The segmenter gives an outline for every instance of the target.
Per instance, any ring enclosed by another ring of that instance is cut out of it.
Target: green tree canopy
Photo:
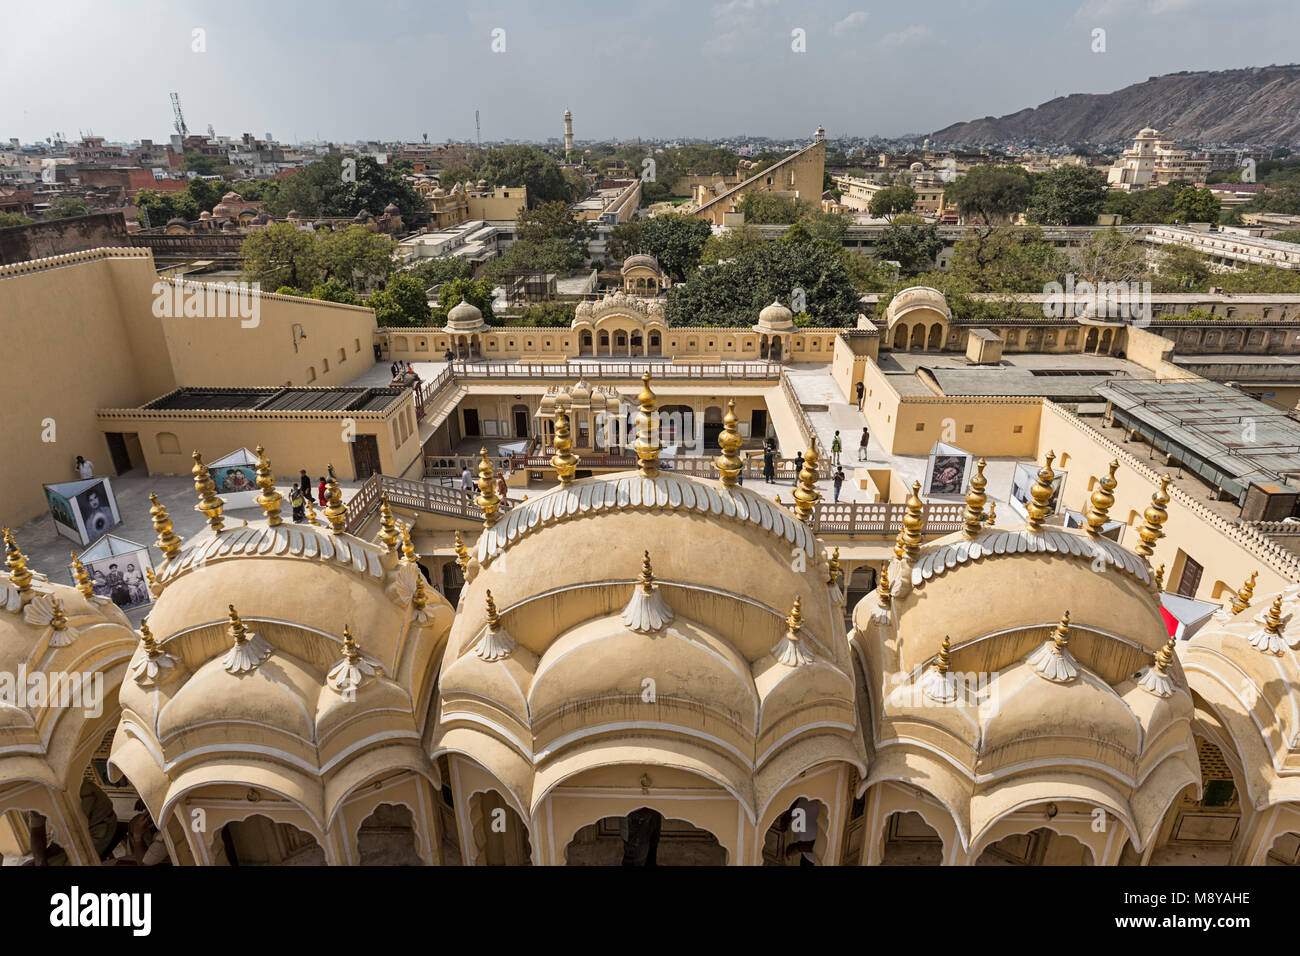
[[[295,175],[285,181],[265,205],[272,216],[283,219],[294,209],[307,217],[351,217],[362,211],[378,216],[390,202],[396,205],[404,218],[428,209],[426,203],[400,175],[389,166],[380,164],[371,156],[346,157],[355,162],[355,181],[344,180],[344,157],[339,154],[330,154],[310,163]]]
[[[881,232],[876,244],[876,258],[883,261],[897,261],[903,273],[913,275],[933,268],[937,257],[944,244],[938,233],[938,225],[903,225],[892,223]]]
[[[1080,250],[1074,271],[1078,280],[1119,282],[1144,281],[1150,278],[1145,248],[1137,237],[1112,228],[1092,235]]]
[[[449,256],[423,259],[406,271],[424,284],[426,288],[431,288],[458,278],[472,278],[474,270],[472,263],[467,260],[456,257]]]
[[[987,165],[973,167],[946,188],[945,199],[955,203],[961,216],[970,221],[977,221],[988,230],[1005,223],[1028,206],[1031,189],[1028,173],[1023,168]]]
[[[61,197],[54,200],[44,214],[44,218],[48,220],[77,217],[92,214],[94,210],[84,200],[74,197]]]
[[[711,234],[711,227],[706,221],[675,214],[666,214],[652,217],[641,222],[637,251],[654,257],[663,269],[679,281],[697,266],[705,245]]]
[[[1173,216],[1175,221],[1187,223],[1192,222],[1203,222],[1218,223],[1220,209],[1220,202],[1208,188],[1197,188],[1189,186],[1180,189],[1175,198]]]
[[[574,188],[565,178],[556,159],[548,153],[529,145],[515,145],[488,150],[477,172],[491,186],[526,186],[530,206],[548,202],[571,202],[574,198]]]
[[[0,213],[0,228],[5,228],[9,227],[29,224],[33,222],[31,218],[17,214],[9,213]]]
[[[974,290],[982,292],[1041,292],[1047,282],[1060,280],[1069,267],[1068,257],[1043,239],[1041,229],[1035,226],[1027,227],[1001,226],[982,239],[979,235],[962,238],[954,248],[951,270],[954,276],[968,281]]]
[[[248,235],[241,244],[240,253],[244,276],[248,282],[257,281],[264,290],[287,285],[297,289],[308,289],[325,280],[320,247],[313,234],[304,231],[289,223],[278,223]]]
[[[392,276],[386,287],[374,293],[367,299],[366,304],[374,310],[377,324],[382,327],[423,327],[429,324],[431,311],[423,284],[416,277],[403,273]]]
[[[879,190],[873,195],[869,205],[869,212],[873,217],[891,220],[895,216],[902,213],[909,213],[915,205],[917,200],[917,194],[911,186],[905,185],[893,185]]]
[[[737,204],[737,210],[742,213],[745,222],[755,224],[792,224],[800,219],[808,209],[808,203],[789,196],[773,193],[752,191],[744,194]]]
[[[1098,168],[1064,165],[1032,178],[1032,190],[1025,216],[1029,221],[1042,224],[1071,226],[1096,224],[1097,216],[1101,213],[1107,192],[1106,174]]]
[[[751,225],[745,224],[738,228],[734,228],[722,233],[710,236],[702,249],[701,263],[714,263],[735,258],[747,252],[759,249],[766,244],[766,240],[760,232]]]
[[[479,309],[485,321],[491,322],[494,318],[493,305],[493,287],[491,282],[466,278],[458,278],[445,283],[439,291],[438,306],[433,311],[431,320],[434,325],[445,325],[449,311],[462,301],[467,301]]]
[[[371,232],[361,225],[349,225],[342,229],[331,232],[317,239],[319,246],[319,260],[327,278],[340,280],[354,291],[364,291],[383,284],[393,269],[393,254],[397,244],[386,236]]]
[[[1161,292],[1184,291],[1203,291],[1208,285],[1212,272],[1208,258],[1198,251],[1187,246],[1177,245],[1169,245],[1162,248],[1157,258],[1157,274],[1153,282],[1153,288]]]

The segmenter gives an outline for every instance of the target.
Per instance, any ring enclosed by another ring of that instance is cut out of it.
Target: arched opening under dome
[[[1092,852],[1088,847],[1072,836],[1064,835],[1046,827],[1040,827],[1025,833],[1011,834],[987,846],[975,862],[975,866],[1090,866],[1094,864]]]
[[[720,406],[709,406],[705,411],[703,430],[703,451],[720,450],[718,438],[723,429],[723,414]]]
[[[1088,330],[1085,340],[1085,351],[1090,353],[1095,351],[1097,346],[1099,334],[1097,327],[1093,327]]]
[[[910,347],[910,351],[920,351],[924,350],[926,341],[926,325],[922,322],[918,322],[913,326],[912,331]]]
[[[380,803],[362,823],[357,833],[357,849],[359,864],[363,866],[423,866],[424,862],[416,849],[418,842],[413,816],[409,808],[403,804]]]
[[[893,349],[901,351],[907,349],[908,339],[908,327],[905,323],[901,323],[896,326],[893,343]]]
[[[688,444],[693,445],[696,439],[694,410],[689,405],[662,405],[658,412],[659,426],[659,440],[662,445]]]
[[[662,355],[661,335],[658,331],[651,331],[648,335],[648,356],[658,356]]]
[[[927,344],[927,350],[941,350],[943,345],[943,327],[941,323],[935,322],[930,328]]]
[[[1113,330],[1108,328],[1102,333],[1099,348],[1100,354],[1110,354],[1112,344]]]
[[[770,345],[768,359],[773,362],[778,362],[782,361],[783,355],[783,348],[784,336],[774,336]]]
[[[722,866],[727,864],[727,852],[712,833],[683,820],[667,818],[660,812],[649,807],[641,807],[624,817],[606,817],[579,829],[565,848],[564,857],[566,866]]]
[[[938,832],[925,821],[921,814],[914,811],[894,811],[887,817],[880,837],[881,845],[880,866],[936,866],[943,864],[944,846]]]
[[[763,866],[808,866],[825,865],[829,816],[827,806],[817,799],[801,797],[793,802],[788,809],[774,820],[764,836]]]
[[[589,356],[593,355],[593,333],[589,330],[583,330],[579,336],[579,356]]]
[[[1264,866],[1293,866],[1300,865],[1300,833],[1293,831],[1287,831],[1277,835],[1269,849],[1265,859]]]
[[[1198,799],[1193,788],[1189,787],[1176,799],[1168,811],[1147,865],[1228,865],[1232,863],[1242,832],[1242,799],[1235,770],[1227,761],[1223,751],[1213,742],[1197,734],[1195,739],[1200,767],[1202,795]]]
[[[212,838],[210,849],[212,864],[220,866],[323,866],[327,862],[324,850],[312,835],[290,824],[276,821],[262,814],[255,814],[241,820],[228,822],[219,828]]]
[[[474,866],[526,866],[532,864],[532,850],[527,826],[513,807],[495,790],[476,792],[470,797],[471,811],[471,823],[475,845]]]

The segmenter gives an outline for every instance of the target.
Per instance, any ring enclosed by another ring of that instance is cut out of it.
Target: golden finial
[[[27,560],[19,548],[9,528],[4,528],[3,533],[6,555],[6,565],[8,569],[10,582],[17,590],[24,604],[30,597],[32,573],[26,566]]]
[[[828,579],[826,583],[828,587],[834,586],[838,580],[840,573],[839,548],[835,547],[832,552],[829,561]]]
[[[976,470],[970,481],[970,485],[966,498],[963,533],[964,537],[973,540],[981,534],[985,520],[984,506],[988,499],[984,492],[988,482],[984,475],[986,460],[981,457],[976,464]]]
[[[174,526],[165,507],[159,501],[155,493],[151,492],[149,496],[152,503],[150,510],[153,526],[158,535],[155,546],[159,548],[167,559],[175,557],[181,546],[183,540],[172,531]]]
[[[892,596],[890,592],[891,586],[888,571],[888,563],[882,569],[878,582],[877,593],[879,604],[883,607],[888,608],[891,604],[892,600]]]
[[[401,563],[406,564],[418,564],[418,559],[410,535],[410,524],[403,523],[400,530],[401,538]]]
[[[1168,487],[1172,480],[1168,474],[1160,478],[1160,488],[1152,497],[1152,503],[1144,512],[1144,523],[1139,530],[1140,542],[1135,549],[1137,553],[1145,557],[1152,555],[1155,543],[1163,536],[1162,525],[1169,519],[1166,507],[1171,500],[1167,492]]]
[[[637,419],[637,440],[634,446],[638,457],[638,469],[643,478],[656,478],[659,473],[658,461],[661,449],[658,425],[655,412],[656,398],[650,387],[650,374],[647,370],[642,377],[643,387],[638,396],[639,412]]]
[[[495,484],[495,473],[484,446],[480,451],[480,462],[478,468],[479,478],[477,484],[479,491],[475,501],[482,511],[484,516],[484,529],[491,528],[499,519],[500,498],[496,495]]]
[[[946,674],[949,670],[951,665],[950,652],[951,646],[949,636],[945,635],[940,647],[936,660],[936,670],[941,674]]]
[[[141,644],[148,657],[153,658],[157,657],[161,652],[161,648],[157,643],[149,628],[147,615],[141,622],[139,630],[141,635]]]
[[[415,590],[412,599],[412,606],[418,614],[427,604],[427,594],[425,590],[423,574],[417,577]]]
[[[320,522],[317,517],[312,495],[305,495],[305,504],[307,523],[313,526],[320,526]]]
[[[490,629],[495,630],[499,628],[500,622],[498,611],[490,590],[485,592],[487,620],[487,625]]]
[[[1050,503],[1053,493],[1053,483],[1055,476],[1051,466],[1055,458],[1054,451],[1047,452],[1045,467],[1039,470],[1036,481],[1029,490],[1031,499],[1027,504],[1028,517],[1025,529],[1034,532],[1042,532],[1042,521],[1051,514]]]
[[[230,622],[228,629],[228,633],[233,639],[236,646],[243,644],[248,640],[245,626],[240,617],[233,604],[227,605]]]
[[[988,512],[986,525],[989,527],[994,527],[996,523],[995,502],[989,500],[988,507]]]
[[[1100,535],[1105,525],[1109,520],[1108,512],[1115,502],[1114,490],[1117,485],[1116,475],[1119,465],[1118,460],[1113,460],[1109,465],[1109,475],[1098,480],[1097,488],[1090,497],[1090,505],[1085,530],[1091,536],[1096,537]]]
[[[919,551],[923,541],[923,534],[926,523],[924,512],[924,505],[919,496],[920,482],[916,481],[906,502],[906,509],[899,541],[907,560],[914,562],[919,556]]]
[[[554,444],[557,453],[551,458],[551,464],[555,468],[562,487],[567,487],[573,483],[579,458],[572,453],[571,429],[568,414],[562,407],[556,410]]]
[[[643,561],[640,579],[640,585],[645,592],[650,592],[653,590],[654,580],[649,550],[643,552]]]
[[[197,450],[192,453],[194,464],[192,471],[195,489],[199,496],[199,502],[194,509],[204,514],[209,525],[215,532],[220,532],[224,524],[222,513],[225,502],[215,494],[215,484],[209,473],[207,466],[203,462],[200,454]]]
[[[735,412],[735,399],[728,401],[728,409],[723,418],[723,429],[717,438],[722,454],[713,459],[714,466],[719,472],[722,485],[726,487],[734,487],[738,484],[744,464],[738,453],[743,441],[738,429],[738,422]]]
[[[1155,586],[1157,591],[1163,591],[1164,583],[1165,565],[1162,563],[1155,572]]]
[[[793,641],[798,639],[802,626],[801,599],[796,596],[790,615],[786,618],[787,628],[787,637]]]
[[[354,664],[360,660],[361,655],[350,629],[350,625],[345,624],[343,633],[344,637],[343,644],[343,653],[349,662]]]
[[[799,520],[806,522],[811,519],[815,505],[822,497],[815,484],[819,480],[818,455],[815,447],[810,447],[806,452],[801,470],[798,476],[798,484],[793,493],[795,508]]]
[[[50,626],[56,631],[60,631],[66,629],[68,621],[63,612],[63,604],[60,598],[52,598],[52,614],[50,622]]]
[[[463,573],[468,566],[470,556],[463,539],[461,532],[458,529],[455,533],[455,542],[454,549],[457,556],[456,562]]]
[[[1064,613],[1059,623],[1055,627],[1053,632],[1052,639],[1058,651],[1063,651],[1067,646],[1069,642],[1069,634],[1071,625],[1070,620],[1070,614],[1067,609]]]
[[[1279,592],[1266,615],[1265,620],[1266,630],[1270,633],[1280,637],[1282,633],[1283,620],[1282,617],[1282,597]]]
[[[1258,571],[1254,571],[1240,589],[1232,596],[1232,615],[1236,615],[1249,606],[1253,597]]]
[[[1166,673],[1175,656],[1176,636],[1171,635],[1168,642],[1154,655],[1154,666],[1157,671],[1162,674]]]
[[[282,524],[281,510],[282,496],[276,491],[274,475],[262,445],[258,444],[255,449],[257,460],[255,484],[262,490],[255,500],[265,513],[271,528]],[[304,490],[309,502],[312,496]]]
[[[323,512],[330,525],[331,531],[335,533],[342,533],[345,529],[347,510],[343,502],[342,493],[335,476],[333,467],[330,463],[327,467],[327,477],[326,498],[328,505]],[[305,489],[305,494],[310,498],[310,491]]]
[[[89,574],[75,552],[71,552],[73,571],[77,590],[81,592],[86,599],[93,597],[93,584]],[[151,574],[151,569],[146,569]]]
[[[396,522],[385,491],[381,491],[380,498],[380,531],[377,537],[386,552],[397,553],[399,549],[400,535],[396,527]]]

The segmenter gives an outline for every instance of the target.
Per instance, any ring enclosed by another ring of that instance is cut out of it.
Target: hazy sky
[[[470,0],[207,0],[6,0],[0,15],[8,41],[0,58],[0,138],[27,141],[90,130],[111,140],[164,139],[172,132],[169,92],[178,91],[191,132],[274,134],[279,140],[328,139],[474,139],[474,109],[481,110],[483,139],[560,137],[563,110],[573,110],[577,138],[761,135],[803,138],[823,124],[829,136],[928,132],[953,122],[1012,112],[1072,92],[1107,92],[1161,73],[1300,61],[1300,0],[909,0],[905,2],[740,0],[712,3],[687,0]],[[1092,52],[1097,28],[1105,30],[1105,53]],[[805,52],[794,52],[794,30],[802,30]]]

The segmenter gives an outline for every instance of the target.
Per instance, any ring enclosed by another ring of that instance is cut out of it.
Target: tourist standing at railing
[[[468,463],[463,468],[461,476],[462,490],[472,503],[474,498],[475,485]]]
[[[797,485],[799,481],[799,475],[803,467],[804,457],[801,450],[799,451],[796,456],[794,464],[794,479],[793,483]]]
[[[764,478],[766,483],[770,484],[774,483],[775,475],[775,452],[770,442],[765,447],[763,458],[764,459],[763,470]]]
[[[839,465],[842,445],[840,436],[840,432],[836,430],[833,437],[831,449],[832,453],[832,459],[834,464]]]

